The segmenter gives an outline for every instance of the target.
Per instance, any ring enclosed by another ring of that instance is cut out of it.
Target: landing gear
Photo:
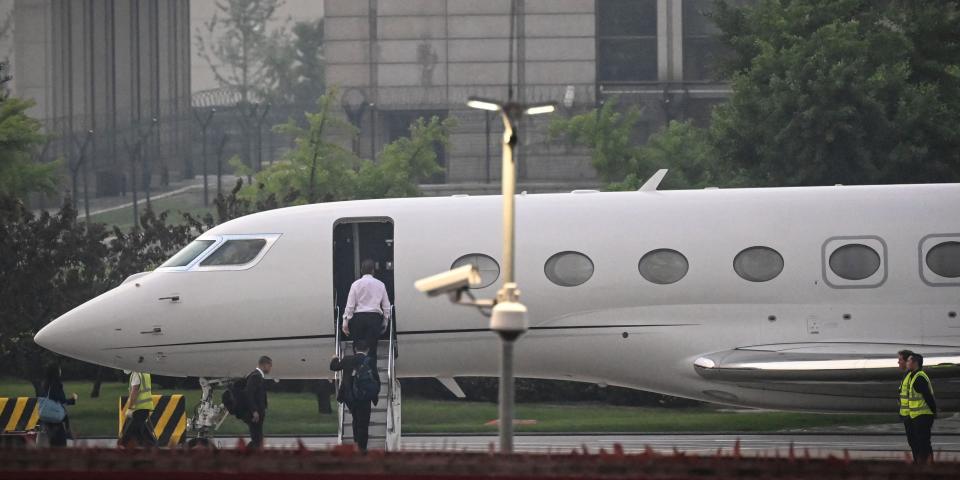
[[[196,433],[195,437],[187,440],[186,444],[187,448],[203,447],[208,448],[217,448],[217,443],[214,438],[213,433],[220,428],[228,413],[223,404],[215,402],[213,396],[214,387],[227,384],[232,380],[227,378],[215,379],[208,379],[201,377],[199,380],[202,394],[200,402],[197,407],[193,418],[188,419],[188,427]]]
[[[186,447],[189,449],[200,448],[210,448],[217,449],[216,445],[212,442],[210,438],[202,437],[198,437],[189,439],[186,443]]]

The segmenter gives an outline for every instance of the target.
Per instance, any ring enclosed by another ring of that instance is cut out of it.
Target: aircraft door
[[[346,304],[350,288],[353,282],[360,277],[360,264],[366,258],[372,259],[376,265],[374,276],[384,283],[391,303],[394,304],[394,289],[393,222],[387,218],[340,219],[334,227],[333,258],[334,301],[340,317],[336,319],[338,329]]]
[[[375,277],[384,282],[392,305],[394,298],[394,280],[393,269],[394,265],[393,248],[393,224],[386,222],[371,222],[358,224],[359,236],[361,240],[359,244],[360,260],[367,258],[373,259],[376,264],[376,270]],[[359,274],[359,262],[357,268]]]

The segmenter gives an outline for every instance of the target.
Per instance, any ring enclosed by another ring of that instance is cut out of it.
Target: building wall
[[[446,155],[446,175],[436,181],[459,182],[485,182],[488,170],[494,180],[499,177],[500,151],[498,140],[502,127],[499,118],[491,116],[489,137],[485,112],[467,109],[464,104],[470,95],[506,100],[509,57],[510,1],[430,0],[407,1],[397,0],[326,0],[325,54],[327,59],[327,85],[340,87],[348,105],[364,109],[361,124],[360,154],[368,156],[405,131],[403,122],[419,113],[448,115],[459,122]],[[528,0],[521,2],[523,22],[517,27],[521,35],[515,46],[515,57],[525,60],[512,69],[517,98],[528,102],[561,99],[570,89],[576,105],[593,105],[595,92],[594,55],[594,22],[592,1]],[[521,150],[521,178],[525,180],[590,179],[593,173],[580,161],[552,161],[565,152],[548,152],[536,144],[542,141],[536,134],[528,136]]]
[[[559,115],[582,113],[615,96],[622,106],[638,105],[643,113],[636,135],[639,144],[672,119],[692,119],[702,124],[708,120],[711,106],[726,99],[730,91],[724,83],[712,80],[712,73],[706,65],[719,53],[715,28],[703,14],[712,6],[711,0],[517,0],[517,37],[512,70],[509,62],[510,0],[326,0],[325,51],[328,63],[326,84],[339,87],[362,132],[359,154],[369,157],[402,130],[393,119],[405,120],[418,112],[447,114],[459,122],[446,155],[446,174],[440,182],[482,182],[499,178],[500,120],[463,106],[470,95],[506,100],[508,73],[515,82],[515,98],[527,102],[556,101],[562,105]],[[519,170],[520,181],[580,185],[597,180],[586,152],[547,137],[548,116],[530,118],[522,125]]]
[[[142,181],[165,182],[172,174],[192,175],[189,155],[184,154],[182,147],[190,129],[189,0],[16,0],[13,11],[14,58],[13,62],[14,94],[38,102],[30,113],[42,121],[53,139],[46,151],[48,158],[63,157],[69,165],[83,165],[87,171],[90,189],[101,195],[115,194],[121,189],[129,164],[131,146],[142,144],[142,158],[147,160],[139,169],[152,174]],[[79,163],[79,152],[86,141],[84,163]]]

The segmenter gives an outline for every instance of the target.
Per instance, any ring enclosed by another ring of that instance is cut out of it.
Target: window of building
[[[833,251],[829,258],[829,265],[832,272],[841,278],[848,280],[855,281],[867,279],[876,273],[880,267],[881,263],[880,255],[872,248],[866,245],[860,244],[848,244],[840,247]]]
[[[550,257],[546,262],[544,268],[545,274],[550,281],[560,286],[569,287],[577,286],[583,284],[591,278],[594,272],[594,263],[585,255],[579,252],[567,251],[558,253]]]
[[[200,266],[218,266],[243,265],[255,259],[266,244],[266,239],[238,239],[234,240],[227,240],[218,248],[200,263]]]
[[[212,240],[194,240],[172,257],[161,265],[159,267],[183,267],[188,265],[211,246],[216,241]]]
[[[658,249],[649,252],[642,257],[639,262],[638,267],[640,274],[647,280],[653,283],[664,285],[674,283],[680,280],[687,274],[689,266],[686,257],[677,251],[669,249]]]
[[[746,249],[737,254],[733,263],[734,269],[739,276],[744,279],[753,282],[765,282],[776,278],[782,271],[784,267],[784,261],[782,256],[775,250],[768,247],[760,246],[754,246]]]
[[[657,0],[598,0],[598,60],[599,80],[619,82],[654,81],[658,80],[657,50]]]
[[[960,242],[956,241],[945,241],[934,246],[927,252],[925,260],[928,268],[934,273],[942,277],[949,278],[960,278]]]
[[[691,81],[699,81],[716,80],[717,63],[728,50],[721,41],[719,29],[709,16],[713,10],[714,0],[683,0],[682,4],[683,30],[683,70],[684,80]]]
[[[481,277],[481,285],[472,288],[478,289],[487,287],[491,285],[498,279],[500,272],[500,267],[496,260],[489,256],[477,253],[462,256],[453,262],[450,269],[453,269],[467,265],[474,265],[477,269]]]

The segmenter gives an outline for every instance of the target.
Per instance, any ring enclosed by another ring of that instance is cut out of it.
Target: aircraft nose
[[[42,328],[34,337],[34,342],[38,345],[46,349],[59,353],[63,353],[63,347],[68,336],[64,331],[63,325],[58,325],[60,319],[57,319]]]
[[[98,349],[97,346],[102,344],[104,336],[101,327],[90,318],[89,312],[81,307],[62,315],[48,324],[35,334],[34,341],[37,345],[56,353],[87,361],[91,360]]]

